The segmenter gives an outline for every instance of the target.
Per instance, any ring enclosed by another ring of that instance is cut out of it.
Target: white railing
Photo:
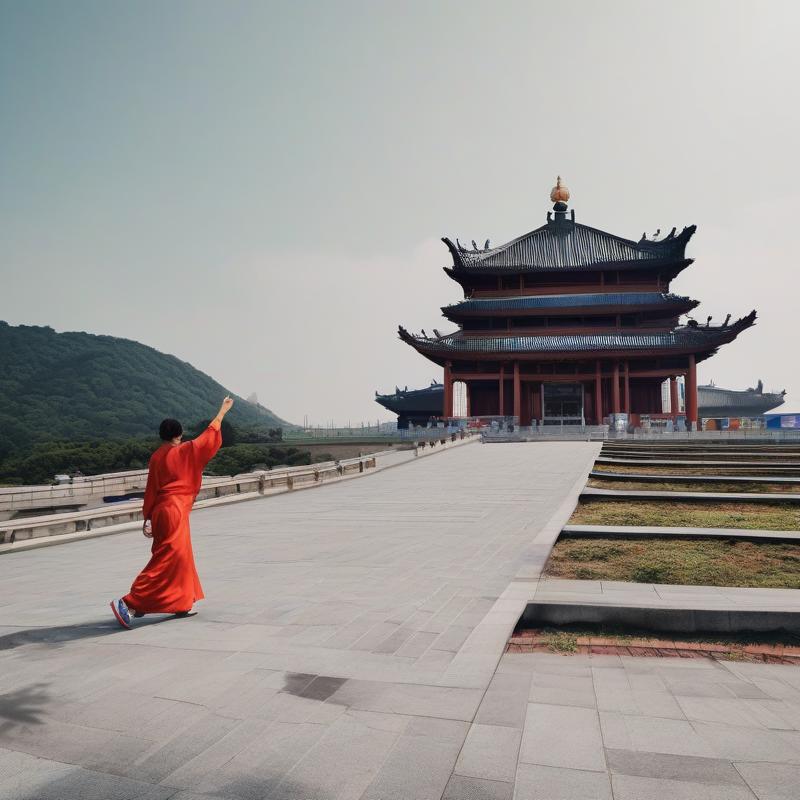
[[[288,491],[301,487],[360,473],[375,467],[377,458],[393,451],[386,451],[365,456],[309,465],[248,473],[230,477],[217,478],[203,485],[196,498],[201,506],[207,501],[231,495],[266,495],[276,491]],[[39,537],[86,531],[106,526],[141,520],[142,500],[138,499],[108,504],[98,508],[32,517],[25,517],[0,522],[0,543],[9,543]]]
[[[229,477],[214,478],[203,483],[195,504],[201,508],[227,496],[238,495],[241,500],[280,493],[355,476],[377,467],[379,458],[397,454],[398,450],[386,450],[353,458],[307,465],[252,472]],[[80,533],[110,526],[134,522],[142,519],[142,500],[138,498],[132,500],[109,503],[97,508],[31,517],[24,517],[0,522],[0,546],[30,539]],[[442,430],[437,438],[415,442],[414,454],[407,454],[410,459],[469,442],[474,437],[467,431],[449,432]]]
[[[0,487],[0,515],[27,509],[67,507],[77,507],[85,505],[94,499],[109,495],[123,494],[135,491],[144,491],[147,478],[147,469],[73,478],[71,483],[51,485]],[[213,485],[228,478],[212,476],[204,476],[202,485]]]

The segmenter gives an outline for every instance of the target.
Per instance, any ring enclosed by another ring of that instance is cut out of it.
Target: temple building
[[[702,421],[732,419],[760,420],[767,412],[783,404],[786,392],[765,392],[760,379],[756,387],[743,390],[730,390],[712,384],[698,385],[698,416]],[[380,405],[398,415],[397,425],[401,430],[413,426],[425,426],[442,415],[444,385],[434,380],[429,387],[412,389],[396,387],[394,393],[381,395],[377,391],[374,398]],[[669,395],[665,398],[662,390],[662,409],[670,406]],[[679,384],[679,394],[683,397],[683,386]],[[671,417],[682,409],[676,408]],[[773,418],[778,415],[766,415]]]
[[[575,222],[575,212],[568,209],[569,191],[559,178],[549,197],[555,205],[542,226],[504,245],[467,248],[444,237],[453,262],[444,272],[463,288],[464,300],[441,309],[445,318],[458,325],[456,332],[413,335],[400,326],[399,337],[443,369],[443,417],[453,417],[453,384],[461,380],[466,386],[468,416],[515,416],[520,424],[599,424],[611,414],[661,414],[661,384],[669,378],[672,413],[678,410],[677,376],[685,376],[687,423],[698,423],[697,365],[754,323],[756,311],[734,322],[712,325],[710,318],[703,324],[691,319],[682,325],[679,318],[695,308],[699,301],[669,292],[670,282],[693,262],[685,256],[686,246],[696,229],[694,225],[660,238],[627,239]]]

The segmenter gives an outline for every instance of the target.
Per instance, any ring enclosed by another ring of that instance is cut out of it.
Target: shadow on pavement
[[[49,695],[46,690],[47,684],[39,683],[25,687],[0,695],[0,735],[5,733],[17,725],[42,724],[43,709],[49,700]]]
[[[17,631],[0,636],[0,651],[8,650],[31,644],[50,644],[55,645],[88,638],[101,637],[112,634],[132,634],[138,629],[176,619],[175,615],[154,615],[143,618],[137,619],[133,631],[124,631],[109,613],[109,617],[89,623],[29,628]]]

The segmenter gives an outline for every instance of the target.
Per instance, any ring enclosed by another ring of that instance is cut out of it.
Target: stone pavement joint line
[[[517,772],[517,753],[531,753],[523,733],[528,689],[523,678],[497,672],[506,641],[532,594],[550,549],[571,512],[600,446],[594,443],[551,443],[460,447],[361,479],[255,502],[206,509],[192,519],[196,558],[207,598],[190,619],[146,617],[130,632],[115,627],[106,603],[124,592],[148,555],[149,541],[136,535],[102,537],[0,558],[0,794],[3,800],[201,800],[411,798],[506,797]],[[592,777],[599,762],[587,743],[582,749]],[[564,723],[586,726],[579,709]]]
[[[513,721],[522,738],[515,774],[491,795],[459,793],[457,797],[499,797],[517,800],[657,800],[670,797],[680,800],[789,800],[797,797],[800,783],[800,670],[793,666],[728,662],[700,659],[649,659],[612,655],[505,654],[485,697],[515,691],[518,699],[528,692],[527,712],[523,722]]]

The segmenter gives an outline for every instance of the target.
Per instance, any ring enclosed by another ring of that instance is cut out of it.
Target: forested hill
[[[210,377],[185,362],[134,341],[79,332],[57,333],[50,327],[12,326],[0,320],[0,458],[20,448],[57,439],[91,439],[154,435],[161,420],[166,417],[178,418],[186,427],[214,416],[223,397],[231,393]],[[233,425],[242,428],[267,428],[287,425],[267,409],[237,397],[229,418]]]

